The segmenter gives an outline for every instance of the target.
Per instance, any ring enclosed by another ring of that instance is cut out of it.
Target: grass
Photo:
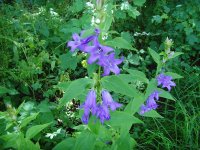
[[[189,73],[185,71],[181,70],[174,71],[181,74],[185,77],[177,81],[176,80],[177,85],[172,92],[172,93],[177,100],[173,102],[169,100],[163,100],[160,104],[161,110],[158,110],[165,119],[154,119],[150,118],[145,121],[145,125],[141,131],[143,131],[137,140],[138,144],[138,149],[162,149],[166,150],[171,149],[183,150],[187,149],[192,150],[196,150],[200,148],[200,89],[200,77],[195,73]]]

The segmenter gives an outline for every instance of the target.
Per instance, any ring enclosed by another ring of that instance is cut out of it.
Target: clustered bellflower
[[[160,85],[162,85],[162,88],[165,88],[165,86],[168,90],[169,91],[172,89],[170,88],[177,85],[172,81],[171,82],[172,78],[171,76],[164,75],[162,72],[161,74],[157,76],[158,87]]]
[[[101,120],[99,121],[103,124],[105,120],[109,120],[110,119],[110,115],[109,108],[113,111],[122,106],[122,104],[115,102],[112,97],[108,91],[104,90],[101,91],[102,103],[97,103],[96,100],[96,94],[94,90],[90,90],[87,95],[86,99],[84,103],[84,104],[79,107],[84,109],[84,113],[82,117],[82,121],[84,124],[88,124],[90,112],[91,112],[91,114],[95,116],[99,119]]]
[[[159,96],[159,92],[157,91],[153,91],[155,92],[151,93],[146,102],[146,105],[143,104],[140,108],[140,114],[144,114],[144,113],[149,111],[153,109],[155,110],[158,106],[156,102],[157,100],[158,102]],[[157,79],[157,84],[158,86],[162,85],[162,88],[167,88],[169,92],[172,89],[170,88],[177,85],[172,81],[172,77],[170,76],[165,75],[162,73],[158,75],[156,79]]]
[[[153,109],[154,111],[158,106],[159,105],[155,102],[159,100],[159,95],[160,93],[159,92],[155,90],[153,93],[151,93],[146,102],[146,105],[143,104],[140,108],[140,113],[141,115],[144,114],[144,113],[149,111]]]
[[[71,49],[70,51],[74,53],[75,49],[79,49],[81,51],[89,54],[89,57],[87,61],[89,65],[90,64],[96,63],[102,67],[104,71],[103,76],[106,76],[110,74],[110,72],[113,72],[115,74],[119,74],[120,72],[120,70],[118,66],[117,65],[121,64],[123,60],[123,56],[119,59],[115,59],[115,56],[114,49],[108,46],[101,45],[98,39],[100,32],[100,30],[99,29],[95,29],[95,34],[85,38],[81,38],[82,36],[82,34],[79,36],[77,33],[73,34],[73,41],[69,41],[67,45],[67,46],[72,48]]]

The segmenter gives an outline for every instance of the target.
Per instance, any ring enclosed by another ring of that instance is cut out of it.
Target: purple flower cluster
[[[159,94],[161,94],[157,91],[153,91],[155,92],[151,93],[146,102],[146,105],[143,104],[140,108],[140,113],[141,115],[144,114],[144,113],[149,111],[153,109],[155,110],[158,106],[159,105],[155,102],[159,100]]]
[[[110,72],[112,72],[116,74],[120,74],[120,70],[118,66],[117,65],[121,64],[123,60],[123,56],[119,59],[115,59],[115,55],[114,50],[113,48],[107,46],[101,45],[98,39],[100,32],[100,30],[99,29],[95,29],[95,34],[85,38],[81,38],[82,34],[80,36],[77,34],[76,33],[72,36],[74,41],[69,41],[67,45],[67,46],[72,48],[71,49],[70,51],[74,53],[75,49],[79,49],[81,51],[89,54],[89,57],[87,61],[89,65],[90,64],[95,63],[95,62],[102,67],[103,67],[104,71],[103,76],[106,76],[110,74]]]
[[[140,113],[141,115],[153,109],[155,110],[158,106],[156,102],[157,100],[158,102],[159,96],[159,92],[157,91],[153,91],[155,92],[151,93],[146,102],[146,105],[143,104],[140,108]],[[170,76],[165,75],[162,73],[158,75],[156,79],[157,79],[158,84],[156,85],[160,86],[158,85],[162,85],[162,88],[165,88],[165,86],[168,90],[169,91],[172,89],[170,88],[177,85],[172,81],[172,77]]]
[[[162,88],[165,88],[165,86],[168,90],[169,91],[172,89],[170,88],[177,85],[172,81],[171,82],[172,78],[171,76],[164,75],[162,72],[161,74],[157,76],[158,87],[160,85],[162,85]]]
[[[97,99],[96,92],[94,90],[90,90],[83,105],[82,105],[79,107],[84,109],[84,113],[82,117],[82,121],[84,124],[88,124],[90,112],[98,118],[99,118],[102,124],[103,124],[105,120],[109,120],[110,119],[110,115],[109,108],[113,111],[122,106],[121,104],[114,101],[112,97],[108,91],[104,90],[101,93],[102,98],[102,102],[101,104],[96,102],[96,97]]]

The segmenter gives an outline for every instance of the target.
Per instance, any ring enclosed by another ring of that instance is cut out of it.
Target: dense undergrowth
[[[116,5],[112,5],[107,1],[109,8],[106,13],[113,15],[112,24],[105,21],[107,26],[101,27],[111,29],[106,32],[102,32],[102,37],[106,37],[108,41],[107,45],[114,47],[117,57],[124,56],[124,61],[120,66],[122,75],[127,73],[127,69],[136,69],[146,74],[147,78],[154,78],[155,73],[157,76],[157,62],[155,63],[155,57],[149,54],[149,49],[153,49],[156,54],[159,53],[161,57],[165,49],[167,37],[173,41],[172,52],[176,52],[177,56],[165,64],[165,70],[176,73],[176,87],[173,87],[171,94],[163,97],[159,101],[158,114],[149,114],[149,117],[144,117],[138,113],[134,115],[141,120],[133,120],[138,123],[143,120],[143,124],[131,124],[130,129],[127,134],[123,134],[122,126],[126,129],[121,121],[116,119],[117,115],[111,115],[111,124],[104,125],[100,124],[93,125],[92,121],[87,125],[83,125],[81,121],[81,116],[83,112],[79,106],[84,102],[86,94],[86,90],[82,90],[83,95],[79,94],[77,98],[72,97],[70,101],[64,101],[69,98],[68,93],[73,95],[79,92],[83,85],[85,88],[85,80],[78,81],[78,88],[69,90],[70,83],[79,79],[87,76],[86,80],[92,78],[96,65],[89,66],[86,61],[87,57],[84,53],[79,52],[71,53],[66,45],[71,39],[72,34],[79,33],[84,29],[88,29],[93,28],[87,32],[91,34],[95,28],[91,27],[92,11],[86,4],[85,0],[75,0],[45,1],[41,1],[0,1],[0,104],[0,149],[65,149],[95,149],[129,149],[191,149],[197,150],[200,146],[200,125],[200,41],[199,0],[176,1],[170,2],[164,0],[148,1],[143,0],[134,2],[129,1],[132,10],[122,9],[122,1],[116,0],[111,1]],[[116,112],[123,118],[122,110],[133,111],[130,108],[134,107],[127,95],[122,94],[127,92],[121,89],[121,93],[113,92],[112,96],[124,106]],[[148,85],[146,82],[137,82],[126,77],[126,81],[131,83],[131,87],[136,89],[140,92],[144,92]],[[123,39],[121,46],[120,41],[113,44],[111,40],[117,37]],[[118,82],[117,78],[113,78],[112,82]],[[105,86],[109,88],[105,81]],[[103,39],[101,42],[106,43]],[[121,126],[116,125],[118,122]],[[94,137],[98,134],[98,138]]]

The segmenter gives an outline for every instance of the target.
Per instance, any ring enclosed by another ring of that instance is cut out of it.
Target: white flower
[[[106,40],[108,38],[108,34],[106,33],[102,36],[102,40]]]
[[[100,23],[100,19],[97,18],[95,21],[98,25]]]
[[[128,10],[129,8],[129,2],[127,1],[122,3],[121,4],[121,8],[120,6],[121,10]]]
[[[59,134],[60,134],[61,130],[61,128],[59,129],[55,132],[51,133],[47,133],[45,137],[50,137],[48,138],[52,139]]]
[[[94,8],[94,4],[90,3],[92,2],[88,2],[87,1],[86,6],[93,9]]]
[[[50,12],[51,16],[55,16],[53,17],[58,16],[59,16],[58,13],[53,10],[53,8],[50,8]]]

